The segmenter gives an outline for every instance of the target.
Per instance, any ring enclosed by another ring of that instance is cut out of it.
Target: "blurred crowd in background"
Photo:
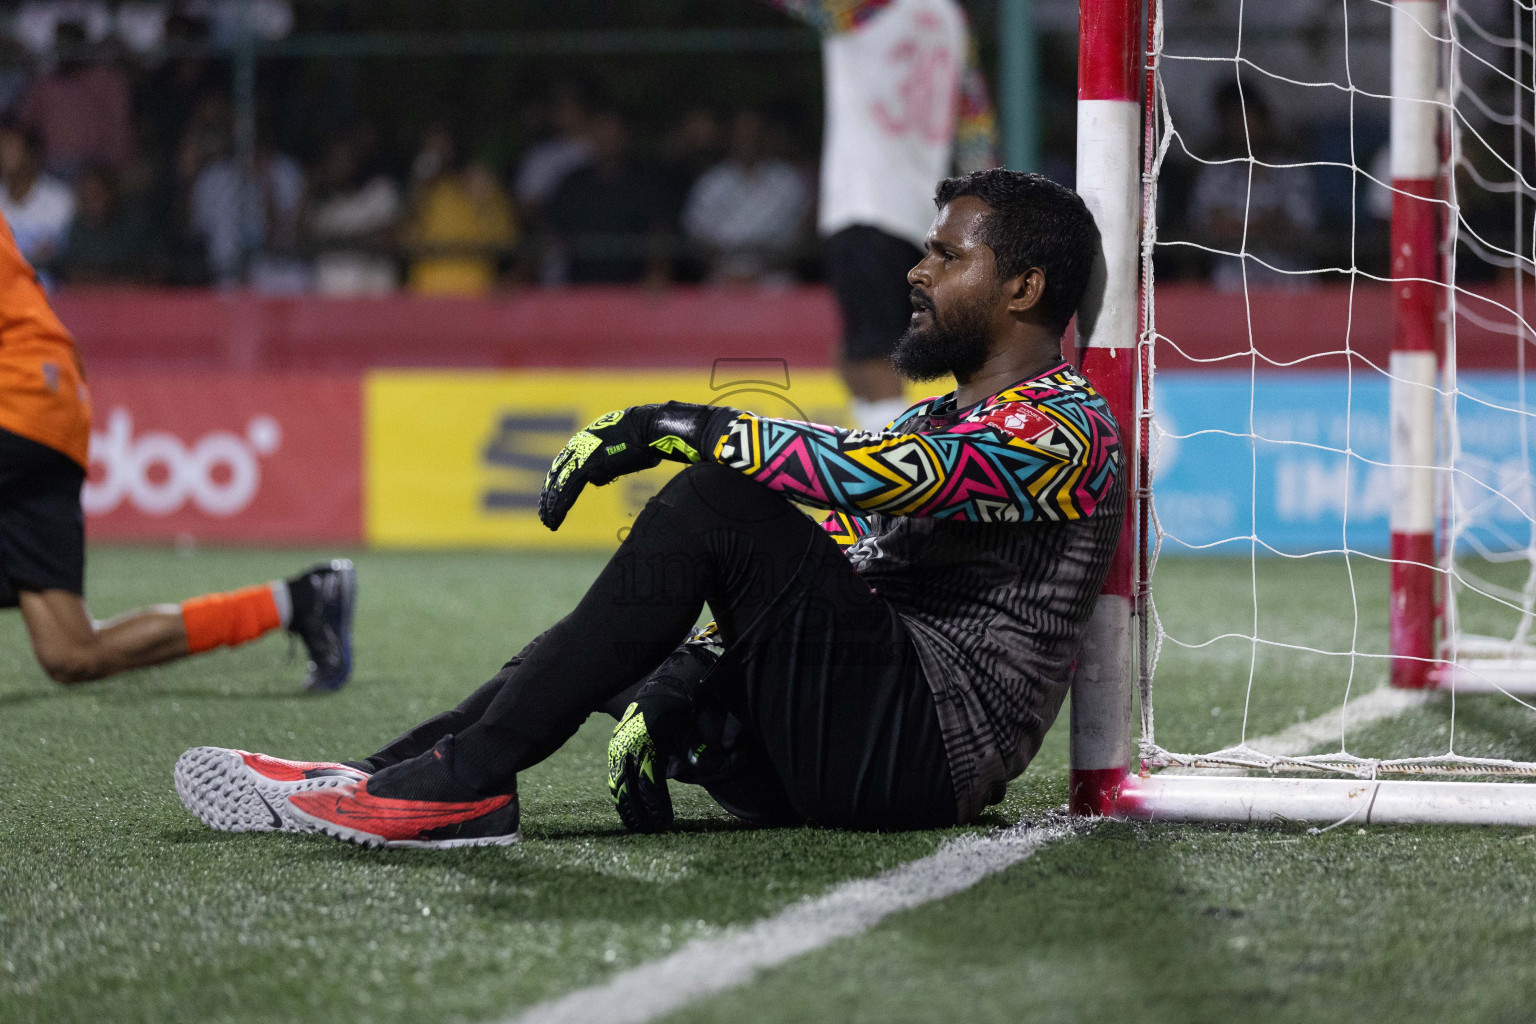
[[[376,28],[367,5],[281,0],[51,1],[12,7],[8,35],[0,39],[0,205],[24,252],[51,283],[248,287],[271,293],[380,294],[403,288],[427,294],[472,294],[533,285],[695,282],[770,286],[820,278],[813,215],[820,131],[819,63],[812,34],[802,48],[732,65],[717,59],[702,83],[695,63],[644,77],[611,61],[481,62],[473,73],[437,57],[412,64],[295,57],[263,60],[254,93],[254,161],[249,174],[239,158],[230,41],[242,32],[267,43],[307,32]],[[1178,111],[1181,133],[1160,186],[1162,238],[1193,242],[1159,251],[1159,279],[1204,278],[1221,287],[1242,287],[1242,263],[1212,253],[1241,245],[1279,269],[1348,264],[1384,271],[1390,196],[1337,168],[1270,169],[1221,159],[1249,154],[1271,163],[1343,160],[1384,173],[1386,117],[1280,122],[1263,82],[1248,81],[1242,94],[1228,81],[1204,80]],[[1071,33],[1046,31],[1041,39],[1041,170],[1072,184],[1075,58]],[[1247,284],[1300,287],[1312,281],[1248,264]],[[567,20],[618,24],[635,17],[611,1]],[[744,25],[793,27],[764,5],[741,1]],[[996,1],[968,4],[985,55]],[[690,0],[666,0],[654,6],[687,24]]]
[[[62,0],[21,9],[0,61],[0,206],[25,254],[51,282],[229,286],[239,283],[273,293],[382,294],[402,287],[431,294],[473,294],[524,284],[714,282],[779,284],[817,275],[812,239],[816,138],[775,109],[704,102],[681,105],[651,138],[638,138],[634,120],[606,97],[600,81],[554,76],[518,104],[518,150],[466,132],[461,112],[446,110],[404,139],[365,117],[328,129],[308,147],[285,146],[281,108],[289,98],[264,89],[258,98],[254,175],[241,173],[227,58],[161,56],[178,44],[227,38],[235,3],[105,5]],[[259,26],[267,35],[289,31],[294,13],[281,0],[265,0]]]

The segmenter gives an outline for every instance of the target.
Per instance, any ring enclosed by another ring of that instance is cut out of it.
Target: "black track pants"
[[[702,686],[710,702],[740,720],[740,753],[729,778],[702,780],[727,807],[757,821],[810,821],[833,827],[896,829],[947,826],[956,820],[955,798],[933,701],[910,636],[894,609],[867,586],[825,531],[777,494],[730,469],[706,463],[680,472],[641,512],[627,538],[577,606],[457,708],[424,723],[368,759],[375,768],[419,752],[450,731],[456,735],[456,764],[483,791],[509,788],[517,773],[553,754],[597,709],[614,712],[690,632],[706,603],[720,627],[726,652]]]

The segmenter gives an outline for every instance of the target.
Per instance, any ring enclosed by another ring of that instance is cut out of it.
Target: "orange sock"
[[[281,625],[280,615],[270,585],[262,584],[224,593],[209,594],[187,600],[180,605],[186,632],[189,652],[196,653],[221,646],[235,646],[256,638]]]

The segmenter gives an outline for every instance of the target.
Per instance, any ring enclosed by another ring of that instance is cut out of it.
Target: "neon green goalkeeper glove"
[[[552,462],[540,497],[539,518],[550,530],[557,530],[587,483],[602,486],[623,475],[654,467],[664,459],[696,464],[708,456],[707,445],[718,437],[709,435],[711,422],[717,421],[722,432],[726,421],[738,414],[733,409],[674,402],[658,405],[641,405],[605,414],[574,435]]]

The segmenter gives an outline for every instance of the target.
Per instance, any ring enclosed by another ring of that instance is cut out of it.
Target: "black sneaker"
[[[312,691],[336,691],[346,684],[352,671],[352,630],[357,584],[355,568],[350,560],[337,559],[327,563],[314,566],[296,579],[309,588],[314,596],[304,609],[295,608],[289,630],[304,643],[309,660],[305,688]]]
[[[369,777],[337,787],[298,793],[287,799],[288,818],[305,829],[368,847],[440,849],[470,846],[504,846],[520,842],[519,805],[516,791],[487,797],[464,786],[453,774],[453,738],[450,734],[422,755],[383,769]]]

